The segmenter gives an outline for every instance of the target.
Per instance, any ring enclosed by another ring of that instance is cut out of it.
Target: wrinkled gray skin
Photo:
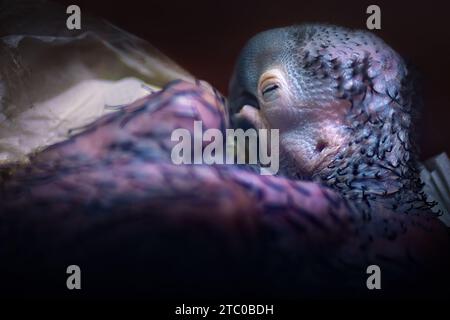
[[[324,183],[365,208],[380,206],[396,211],[411,212],[429,210],[430,206],[423,193],[417,170],[416,153],[413,136],[413,120],[418,104],[410,73],[401,57],[379,38],[368,32],[351,30],[335,26],[310,24],[274,29],[258,34],[247,43],[239,56],[229,88],[229,105],[236,127],[246,122],[257,128],[274,128],[280,130],[280,165],[285,175],[303,179],[311,179]]]

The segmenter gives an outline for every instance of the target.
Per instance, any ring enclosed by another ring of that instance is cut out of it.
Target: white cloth
[[[119,81],[93,80],[85,80],[59,94],[44,101],[35,103],[32,108],[28,109],[11,119],[4,117],[0,120],[0,164],[21,159],[25,156],[69,137],[70,130],[82,127],[92,122],[106,113],[114,111],[110,107],[128,104],[150,93],[147,85],[135,78],[126,78]]]
[[[0,165],[18,161],[27,161],[29,155],[59,141],[66,139],[70,130],[85,126],[112,109],[104,107],[128,104],[145,95],[150,93],[150,89],[156,90],[168,82],[175,79],[193,80],[192,76],[145,41],[107,24],[89,28],[87,32],[73,36],[31,35],[7,35],[0,38]],[[103,31],[96,32],[96,28]]]

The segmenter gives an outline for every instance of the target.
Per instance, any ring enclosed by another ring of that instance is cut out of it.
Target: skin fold
[[[365,286],[367,265],[378,264],[383,272],[383,292],[387,295],[416,295],[433,293],[438,296],[447,284],[440,270],[446,270],[448,261],[448,231],[435,215],[418,205],[413,172],[408,170],[400,180],[394,172],[413,168],[414,153],[405,159],[405,150],[410,148],[408,130],[401,130],[409,120],[407,110],[383,96],[367,93],[364,100],[361,95],[369,80],[361,78],[359,98],[364,103],[351,105],[348,86],[342,85],[342,97],[338,98],[329,75],[326,84],[289,76],[289,65],[295,66],[289,54],[278,52],[277,41],[288,41],[293,49],[300,48],[295,40],[314,37],[313,27],[300,27],[294,34],[297,38],[291,40],[285,30],[280,29],[255,37],[244,50],[232,80],[228,107],[224,98],[207,83],[178,81],[170,83],[161,90],[101,118],[68,140],[50,147],[34,156],[29,165],[8,168],[2,173],[0,210],[0,249],[2,294],[61,296],[68,293],[60,280],[69,264],[79,264],[86,279],[85,294],[98,297],[134,295],[159,298],[190,297],[268,297],[277,298],[365,296],[369,293]],[[279,176],[261,176],[245,165],[174,165],[170,157],[174,143],[170,138],[174,129],[184,128],[192,133],[194,121],[203,121],[203,129],[216,128],[224,132],[230,125],[229,116],[239,112],[256,126],[280,129],[284,174]],[[398,62],[381,64],[378,71],[366,70],[362,74],[378,74],[384,81],[398,85],[404,81],[396,72],[406,72],[397,55],[378,39],[367,34],[369,41],[365,48],[383,56],[377,45],[386,50],[386,56]],[[270,88],[267,102],[259,91],[259,79],[268,69],[271,73],[264,80],[263,87],[271,86],[273,78],[284,91]],[[363,154],[384,150],[385,156],[378,153],[371,170]],[[349,41],[357,36],[344,29],[328,27]],[[376,119],[386,124],[370,124],[368,132],[349,119],[367,124]],[[392,144],[392,151],[381,149],[379,142],[388,133],[394,132],[383,141]],[[341,59],[338,64],[340,73],[353,73],[342,69],[347,60]],[[309,74],[314,72],[303,65],[295,72]],[[311,49],[311,66],[320,65]],[[392,90],[375,81],[377,91]],[[336,54],[346,47],[344,42],[331,51]],[[397,162],[397,169],[383,169],[390,162]],[[368,133],[370,138],[357,144],[355,140]],[[356,164],[358,168],[347,174],[341,171]],[[400,197],[399,204],[393,209],[395,197]],[[365,122],[366,111],[374,118]]]

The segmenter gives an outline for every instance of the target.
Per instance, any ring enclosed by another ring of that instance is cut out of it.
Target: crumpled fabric
[[[45,1],[27,1],[16,3],[6,1],[0,9],[0,165],[20,161],[26,161],[29,155],[67,138],[74,132],[105,114],[114,111],[117,106],[131,103],[175,79],[192,80],[192,76],[148,43],[104,21],[90,17],[82,11],[82,30],[68,30],[66,26],[67,15],[64,7]]]
[[[429,159],[421,165],[420,173],[424,186],[423,190],[427,195],[429,201],[434,201],[436,204],[432,211],[440,213],[440,219],[448,226],[450,226],[450,161],[446,153],[442,153]]]

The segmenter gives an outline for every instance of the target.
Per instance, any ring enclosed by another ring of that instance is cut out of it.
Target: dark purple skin
[[[285,297],[362,295],[368,292],[365,286],[367,265],[378,264],[383,272],[383,291],[389,293],[416,294],[426,284],[434,288],[442,279],[435,280],[436,270],[447,268],[448,231],[435,215],[426,210],[413,210],[407,214],[387,208],[384,202],[372,201],[368,210],[364,201],[350,200],[338,191],[318,183],[278,176],[262,176],[243,166],[225,165],[174,165],[171,161],[171,132],[177,128],[185,128],[193,132],[193,121],[203,120],[203,129],[216,128],[224,131],[228,124],[223,97],[206,84],[177,81],[169,84],[163,89],[100,119],[78,134],[35,155],[28,166],[12,168],[2,184],[0,210],[0,253],[2,282],[8,293],[53,295],[67,293],[64,286],[65,268],[71,264],[79,264],[86,276],[86,291],[93,295],[127,296],[133,294],[159,297],[176,297],[257,296]]]

